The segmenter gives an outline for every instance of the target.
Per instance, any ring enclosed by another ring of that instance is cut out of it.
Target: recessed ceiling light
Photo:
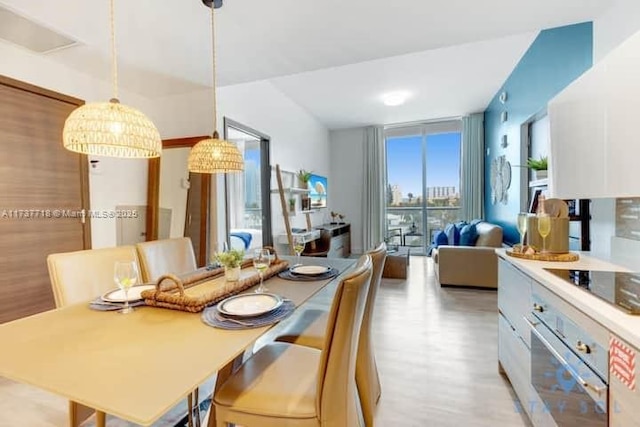
[[[405,91],[397,91],[391,92],[382,95],[382,100],[385,105],[390,106],[398,106],[404,104],[409,97],[410,97],[410,93]]]

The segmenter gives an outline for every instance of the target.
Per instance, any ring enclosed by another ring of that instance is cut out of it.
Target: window
[[[460,120],[455,120],[421,125],[389,128],[385,132],[387,168],[386,213],[388,243],[414,247],[413,253],[425,253],[434,231],[442,229],[449,223],[460,219],[460,196],[461,134],[462,125]]]

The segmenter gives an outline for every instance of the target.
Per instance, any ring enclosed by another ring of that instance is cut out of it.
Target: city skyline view
[[[386,139],[387,168],[387,181],[389,186],[398,186],[404,199],[411,192],[414,200],[423,195],[422,184],[422,165],[423,151],[421,135],[406,137],[395,137]],[[455,187],[455,192],[459,194],[460,182],[461,133],[457,132],[450,133],[430,134],[426,136],[426,188],[436,188]]]

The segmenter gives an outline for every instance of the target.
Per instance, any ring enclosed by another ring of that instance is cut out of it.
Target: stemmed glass
[[[265,270],[269,267],[271,260],[270,252],[266,249],[254,249],[253,263],[254,267],[258,272],[260,277],[260,283],[259,287],[254,291],[257,293],[263,293],[267,291],[267,289],[263,283],[263,275]]]
[[[116,261],[114,269],[114,279],[120,289],[124,291],[125,299],[125,304],[123,308],[119,310],[119,313],[126,314],[133,312],[134,310],[129,304],[128,293],[129,289],[136,283],[138,276],[138,271],[136,263],[133,261]]]
[[[526,213],[519,213],[517,217],[517,226],[521,239],[521,249],[525,248],[524,247],[524,243],[525,235],[527,231],[527,224],[528,214]]]
[[[296,266],[300,266],[301,264],[300,260],[301,254],[303,251],[305,247],[305,240],[303,236],[299,235],[295,235],[293,238],[294,248],[294,250],[297,256]]]
[[[543,248],[542,252],[546,252],[546,237],[550,234],[551,228],[551,219],[549,215],[545,213],[538,215],[537,219],[538,223],[538,230],[539,234],[543,237]]]

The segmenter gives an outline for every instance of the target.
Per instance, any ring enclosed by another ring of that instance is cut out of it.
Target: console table
[[[346,223],[332,223],[328,224],[324,224],[316,228],[327,230],[331,232],[331,238],[330,249],[327,255],[330,258],[346,258],[350,256],[351,252],[350,247],[351,247],[350,232],[350,224]]]

